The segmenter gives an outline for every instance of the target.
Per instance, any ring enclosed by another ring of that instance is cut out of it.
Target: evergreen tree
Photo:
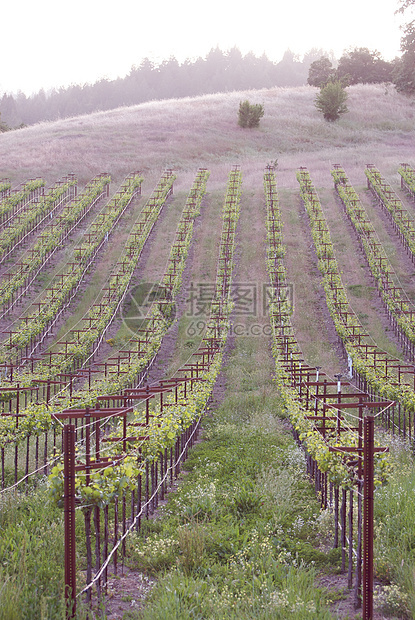
[[[280,86],[299,86],[305,84],[307,79],[307,68],[300,62],[298,57],[289,49],[285,52],[281,61],[276,65],[274,73],[274,84]]]
[[[246,128],[251,128],[258,127],[260,120],[264,115],[264,107],[260,104],[250,104],[248,100],[244,100],[246,101],[240,102],[238,116],[238,123],[241,127]]]
[[[13,97],[16,109],[12,111],[12,101],[7,101],[7,111],[0,106],[4,120],[8,123],[9,113],[12,125],[24,123],[28,124],[109,109],[124,105],[132,105],[152,100],[201,95],[216,92],[266,88],[277,86],[300,86],[306,83],[307,75],[311,62],[325,53],[320,50],[311,50],[301,61],[288,49],[280,62],[274,62],[268,59],[265,54],[258,58],[251,52],[243,56],[237,48],[224,52],[217,47],[208,52],[207,57],[188,60],[181,64],[173,57],[158,65],[146,57],[138,66],[133,66],[126,77],[113,80],[101,79],[94,84],[73,85],[46,92],[42,90],[28,98],[20,92]]]
[[[7,125],[6,123],[2,122],[1,117],[1,113],[0,115],[0,133],[2,133],[8,131],[10,129]]]
[[[347,93],[339,80],[334,82],[330,82],[325,86],[321,88],[320,92],[316,98],[315,103],[316,108],[323,113],[324,118],[329,121],[336,121],[341,115],[349,111],[346,105],[346,101],[348,97]]]
[[[3,119],[3,123],[9,127],[16,127],[20,125],[22,121],[19,115],[16,102],[14,98],[11,94],[4,94],[0,101],[0,112]]]

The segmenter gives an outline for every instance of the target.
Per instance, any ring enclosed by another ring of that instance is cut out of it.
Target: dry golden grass
[[[392,172],[398,162],[412,158],[415,122],[413,101],[397,93],[393,88],[382,85],[358,85],[349,88],[349,113],[336,123],[327,123],[313,105],[318,89],[311,87],[279,88],[211,95],[185,99],[154,102],[37,125],[0,135],[0,177],[9,176],[15,184],[33,175],[43,175],[50,184],[70,171],[77,174],[81,182],[86,182],[98,172],[108,171],[118,183],[132,170],[142,169],[153,182],[164,167],[169,166],[193,176],[196,167],[207,165],[220,184],[226,176],[231,163],[243,164],[245,179],[252,173],[256,176],[266,163],[278,159],[281,183],[295,188],[296,182],[292,172],[301,164],[309,167],[317,184],[325,184],[330,163],[342,162],[353,182],[353,169],[358,165],[373,161],[387,172]],[[258,130],[241,129],[237,123],[238,102],[246,98],[264,104],[265,115]],[[181,175],[184,185],[190,181]]]

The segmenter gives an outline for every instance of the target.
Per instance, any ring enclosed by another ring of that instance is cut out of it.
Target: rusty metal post
[[[341,530],[341,546],[342,568],[342,572],[345,572],[346,568],[346,517],[347,505],[346,490],[342,489],[342,496],[340,512]]]
[[[353,490],[349,490],[349,510],[348,514],[349,536],[349,540],[348,563],[348,588],[351,590],[353,586]]]
[[[357,543],[356,564],[356,571],[354,593],[354,605],[355,609],[359,609],[361,606],[362,559],[362,540],[363,518],[362,511],[363,479],[363,467],[362,463],[363,457],[363,426],[364,424],[363,405],[360,398],[359,412],[358,437],[359,437],[358,444],[359,449],[358,462],[358,476],[357,489],[358,493],[357,510],[357,535],[358,539]]]
[[[364,496],[363,500],[364,504],[363,533],[363,620],[373,620],[373,583],[374,575],[373,564],[374,502],[374,416],[366,416],[364,420]]]
[[[362,524],[363,520],[362,511],[362,501],[363,481],[359,478],[357,485],[358,489],[357,521],[357,538],[358,536],[356,555],[356,571],[354,591],[354,605],[355,609],[361,608],[361,599],[362,565]]]
[[[75,532],[75,426],[71,424],[65,424],[63,432],[64,448],[64,520],[65,542],[65,589],[66,609],[67,619],[75,618],[76,608],[76,555]]]

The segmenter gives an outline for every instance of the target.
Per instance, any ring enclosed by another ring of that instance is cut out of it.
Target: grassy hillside
[[[50,123],[45,123],[0,135],[0,176],[8,176],[16,183],[25,180],[28,175],[45,175],[49,183],[70,171],[75,173],[81,181],[88,181],[96,172],[109,171],[117,182],[132,170],[139,169],[147,172],[169,166],[181,171],[193,171],[195,167],[206,165],[212,170],[212,181],[222,179],[230,163],[241,163],[246,179],[252,171],[262,170],[265,162],[279,160],[280,182],[286,186],[297,186],[293,172],[299,164],[308,166],[313,174],[321,172],[321,181],[326,178],[328,165],[339,160],[346,167],[353,182],[353,165],[374,161],[386,173],[393,170],[399,162],[412,158],[415,118],[414,101],[396,93],[392,86],[376,85],[358,85],[349,88],[349,113],[336,123],[327,123],[313,105],[318,90],[312,87],[276,88],[149,103]],[[264,104],[265,115],[258,130],[248,130],[237,127],[238,102],[244,98]],[[320,179],[313,176],[317,185]]]

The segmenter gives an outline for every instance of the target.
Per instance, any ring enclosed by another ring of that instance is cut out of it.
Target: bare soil
[[[321,588],[327,589],[331,594],[333,602],[330,606],[330,610],[335,618],[339,620],[361,620],[362,616],[362,607],[356,609],[354,605],[354,591],[348,589],[347,575],[341,574],[328,574],[318,578],[316,585]],[[378,610],[374,607],[374,612],[372,620],[384,620],[385,616]]]
[[[108,581],[108,588],[105,600],[105,608],[107,620],[122,620],[126,612],[141,609],[144,607],[146,599],[152,588],[156,580],[140,572],[132,570],[127,567],[124,567],[117,576],[111,575]]]

